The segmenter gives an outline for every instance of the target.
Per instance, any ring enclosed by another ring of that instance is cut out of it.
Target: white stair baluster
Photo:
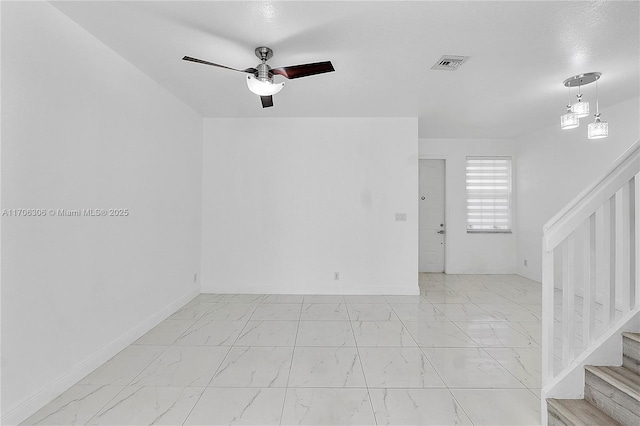
[[[629,309],[633,309],[635,307],[637,278],[637,265],[638,261],[637,256],[638,254],[636,236],[637,231],[636,226],[636,210],[637,205],[636,188],[636,177],[634,176],[629,182],[628,205],[629,210],[624,213],[628,215],[629,221],[629,294]]]
[[[608,310],[605,312],[606,324],[607,328],[615,321],[616,285],[616,214],[616,195],[614,194],[609,201],[609,253],[609,287],[608,296],[605,307]]]
[[[631,307],[633,299],[629,297],[630,293],[631,272],[631,246],[632,242],[631,233],[630,199],[632,181],[629,181],[622,189],[620,193],[622,198],[621,202],[622,206],[621,216],[622,220],[621,226],[622,230],[620,237],[622,250],[621,256],[622,272],[619,278],[621,286],[621,294],[619,297],[622,303],[619,309],[625,314]]]
[[[554,249],[548,251],[543,248],[543,274],[542,301],[543,305],[542,340],[542,346],[543,350],[542,357],[542,384],[549,383],[554,376],[554,292],[555,288],[554,277],[555,270],[554,261]]]
[[[562,362],[565,367],[573,360],[574,346],[574,338],[575,308],[574,302],[575,300],[575,282],[574,278],[575,250],[575,238],[572,232],[563,246],[563,258],[562,262],[563,268],[563,313],[562,317],[563,331],[562,354]]]
[[[583,309],[583,342],[586,347],[595,340],[595,320],[596,314],[595,310],[596,304],[596,286],[595,282],[596,278],[596,216],[594,212],[587,222],[585,237],[583,244],[584,256],[584,268]]]

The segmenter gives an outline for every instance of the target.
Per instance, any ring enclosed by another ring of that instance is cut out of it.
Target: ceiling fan
[[[273,107],[273,100],[272,96],[280,91],[284,86],[284,82],[275,84],[272,76],[279,75],[289,79],[293,79],[335,71],[330,61],[275,68],[272,68],[265,62],[273,56],[273,50],[267,47],[259,47],[255,49],[255,54],[262,61],[254,68],[249,68],[242,70],[229,67],[195,58],[184,56],[183,60],[195,62],[250,74],[247,77],[247,84],[250,91],[260,96],[262,108]]]

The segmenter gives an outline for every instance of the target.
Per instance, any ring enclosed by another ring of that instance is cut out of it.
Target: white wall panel
[[[2,209],[128,209],[128,215],[119,217],[60,216],[32,217],[2,217],[2,398],[3,424],[12,424],[47,402],[126,346],[199,290],[193,274],[199,270],[201,155],[202,118],[47,2],[2,2]]]
[[[203,201],[202,288],[204,292],[264,293],[411,294],[417,294],[417,120],[401,118],[310,118],[306,119],[205,119],[203,150]],[[395,213],[406,213],[407,221],[396,221]],[[334,280],[334,272],[340,272],[340,280]]]

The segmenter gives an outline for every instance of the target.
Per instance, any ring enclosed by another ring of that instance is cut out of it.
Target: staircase
[[[552,425],[640,425],[640,141],[637,141],[596,181],[544,225],[543,231],[542,330],[542,372],[541,407],[542,423]]]
[[[611,425],[636,426],[640,425],[640,333],[623,333],[623,365],[619,367],[595,366],[585,366],[585,380],[584,399],[559,399],[551,398],[547,399],[548,417],[548,424],[552,426]]]

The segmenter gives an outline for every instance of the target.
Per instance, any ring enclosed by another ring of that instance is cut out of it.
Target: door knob
[[[421,200],[425,200],[425,196],[421,196]]]
[[[443,230],[441,230],[436,233],[440,234],[444,234],[446,232]]]

